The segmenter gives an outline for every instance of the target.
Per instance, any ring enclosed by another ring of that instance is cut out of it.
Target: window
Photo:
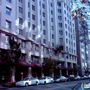
[[[45,26],[45,21],[43,21],[43,25]]]
[[[7,7],[6,8],[6,13],[7,15],[11,15],[11,9]]]
[[[32,5],[32,10],[35,11],[35,7],[36,6]]]
[[[61,6],[61,3],[60,2],[56,3],[59,5],[57,6]]]
[[[46,35],[46,31],[44,29],[43,31],[43,35]]]
[[[54,34],[52,34],[52,39],[54,39]]]
[[[62,42],[63,44],[63,38],[59,38],[61,44]]]
[[[28,9],[30,7],[30,3],[28,1]]]
[[[45,17],[45,13],[43,11],[43,17]]]
[[[51,22],[53,22],[53,18],[51,18]]]
[[[34,1],[35,3],[35,0],[31,0]]]
[[[45,5],[43,3],[42,5],[43,9],[45,9]]]
[[[58,13],[61,13],[61,9],[58,9]]]
[[[66,32],[66,37],[68,34],[66,30]]]
[[[21,46],[22,48],[26,48],[26,43],[23,41],[21,41]]]
[[[59,34],[62,35],[63,35],[63,31],[61,30],[59,30]]]
[[[32,30],[35,30],[35,26],[36,25],[32,24]]]
[[[33,33],[32,38],[34,41],[35,39],[35,35]]]
[[[23,19],[21,18],[19,18],[19,24],[23,24]]]
[[[11,0],[5,0],[10,3],[11,3]]]
[[[6,20],[6,28],[11,29],[11,21]]]
[[[59,27],[62,27],[62,23],[59,23]]]
[[[53,48],[54,47],[54,43],[52,43]]]
[[[21,4],[23,0],[19,0],[19,1]]]
[[[51,14],[53,14],[53,11],[51,9]]]
[[[66,43],[68,43],[68,39],[66,39]]]
[[[61,20],[62,20],[62,16],[58,16],[58,19]]]
[[[19,29],[19,35],[23,35],[23,30],[21,29]]]
[[[54,30],[54,27],[52,25],[52,30]]]
[[[35,20],[35,15],[32,14],[32,19]]]
[[[28,22],[28,27],[30,27],[30,22]]]
[[[43,43],[46,44],[46,39],[43,39]]]
[[[28,16],[30,19],[30,12],[28,12]]]
[[[52,8],[52,4],[51,2],[51,6]]]
[[[23,13],[23,8],[19,6],[19,13],[23,14],[21,13]]]

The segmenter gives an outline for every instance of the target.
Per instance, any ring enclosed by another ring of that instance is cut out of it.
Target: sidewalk
[[[0,84],[0,90],[7,89],[9,87],[5,87]]]

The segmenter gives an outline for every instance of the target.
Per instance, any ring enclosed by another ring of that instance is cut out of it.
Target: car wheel
[[[50,82],[53,83],[53,81]]]
[[[36,83],[37,86],[39,84],[37,80]]]
[[[28,83],[25,83],[26,88],[28,85]]]
[[[46,84],[46,81],[44,81],[44,84]]]

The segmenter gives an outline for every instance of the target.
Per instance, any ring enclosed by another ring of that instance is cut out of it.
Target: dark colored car
[[[72,81],[75,80],[75,79],[74,75],[69,75],[68,77],[68,81]]]

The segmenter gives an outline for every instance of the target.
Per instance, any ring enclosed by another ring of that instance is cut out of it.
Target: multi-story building
[[[59,69],[57,70],[57,74],[58,72],[60,76],[61,75],[77,74],[77,62],[76,43],[76,38],[73,34],[75,31],[75,25],[73,20],[71,16],[71,0],[0,0],[0,48],[6,50],[9,48],[8,45],[8,36],[14,36],[21,43],[21,47],[22,55],[20,62],[21,66],[21,69],[17,71],[18,73],[16,76],[18,75],[18,77],[20,76],[20,72],[23,72],[25,77],[26,76],[28,72],[30,74],[31,72],[33,76],[40,76],[41,74],[41,65],[45,58],[50,56],[48,51],[48,47],[52,46],[52,53],[53,55],[51,57],[59,62]],[[53,49],[58,45],[63,47],[63,52],[61,53],[57,56],[55,55]],[[33,65],[27,65],[32,63],[30,62],[37,62],[33,68]],[[39,49],[39,41],[42,43]]]

